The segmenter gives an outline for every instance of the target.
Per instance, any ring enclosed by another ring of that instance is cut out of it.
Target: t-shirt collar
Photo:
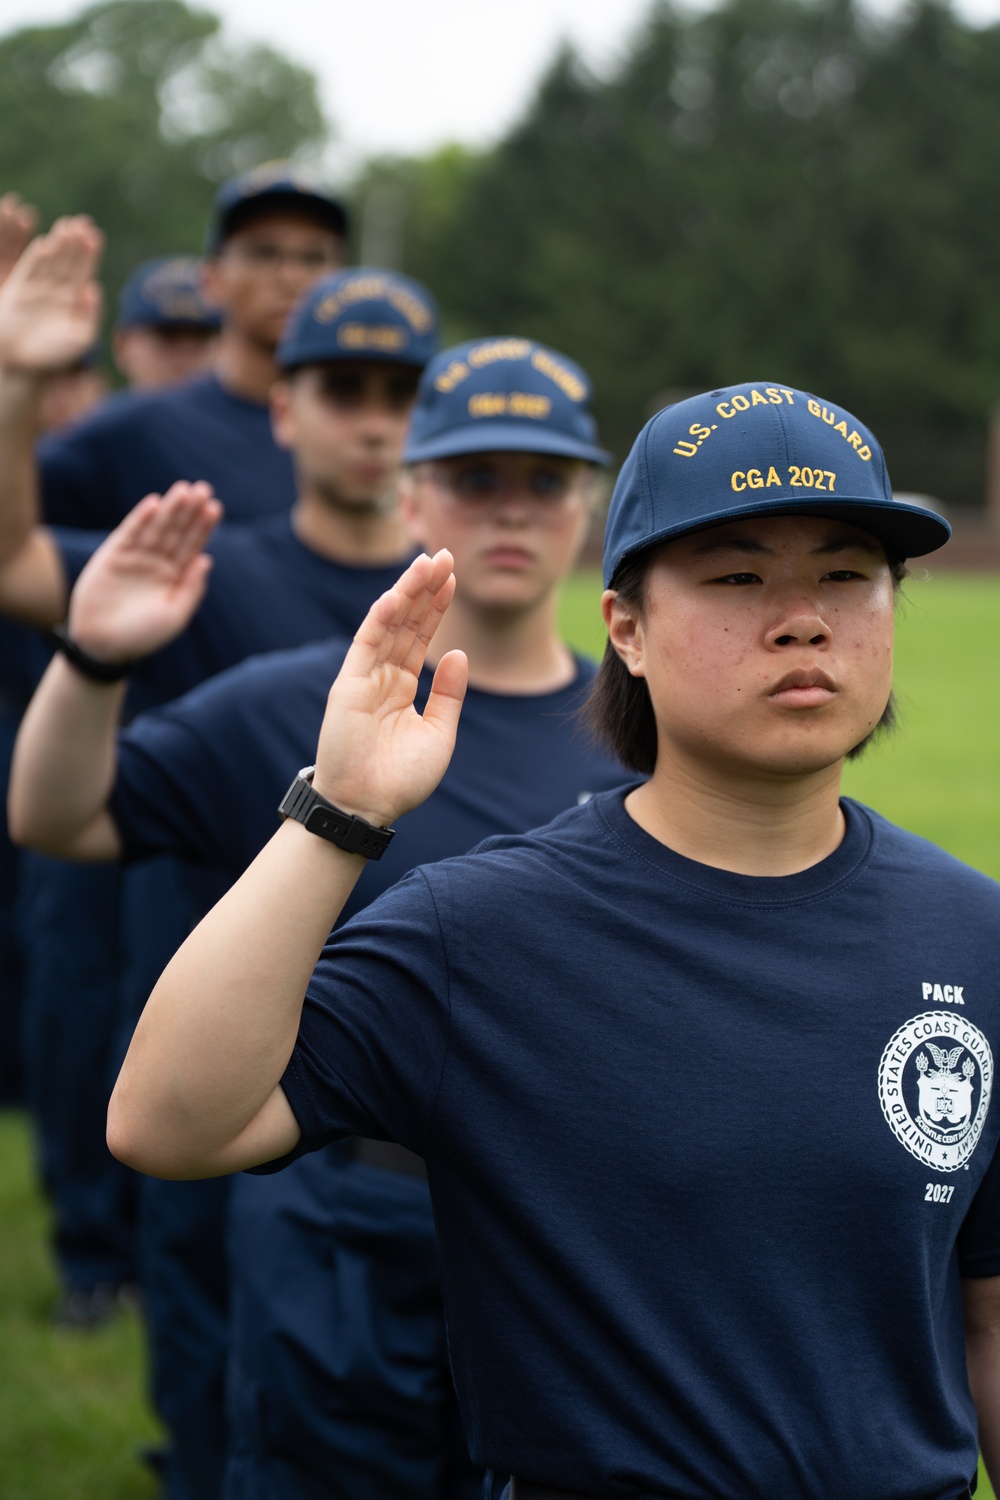
[[[654,866],[679,883],[716,899],[745,906],[773,907],[792,904],[829,894],[854,878],[868,864],[875,844],[875,825],[867,808],[847,798],[840,799],[846,825],[844,837],[838,847],[826,858],[806,870],[787,876],[770,877],[750,876],[714,868],[682,856],[642,829],[627,812],[623,802],[636,783],[593,798],[590,807],[602,823],[607,835],[632,857]]]

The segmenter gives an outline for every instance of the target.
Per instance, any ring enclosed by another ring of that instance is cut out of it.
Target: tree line
[[[896,483],[961,505],[980,501],[984,423],[1000,392],[1000,194],[1000,26],[975,28],[938,0],[918,0],[890,20],[877,20],[847,0],[725,0],[709,13],[692,14],[660,0],[611,74],[596,77],[570,48],[555,57],[522,119],[492,149],[476,151],[457,145],[420,157],[373,160],[351,186],[363,252],[426,280],[440,300],[450,338],[502,331],[537,337],[570,352],[592,372],[603,431],[620,457],[646,414],[673,394],[751,378],[801,384],[858,411],[884,437]],[[267,48],[254,48],[254,67],[219,43],[218,21],[175,0],[111,0],[64,27],[33,28],[0,41],[0,93],[16,127],[0,139],[0,177],[52,213],[87,207],[110,231],[113,273],[145,254],[196,245],[214,183],[249,159],[321,150],[327,132],[310,75]]]

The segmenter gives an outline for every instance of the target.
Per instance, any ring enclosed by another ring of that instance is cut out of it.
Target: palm
[[[25,250],[0,288],[0,361],[12,368],[42,373],[72,366],[92,347],[97,337],[102,296],[93,275],[102,244],[99,232],[86,220],[60,221],[49,234],[36,239]]]
[[[218,519],[221,510],[207,486],[177,484],[163,500],[148,496],[99,547],[81,574],[71,597],[70,632],[85,650],[105,660],[129,660],[143,657],[167,644],[185,628],[203,598],[210,563],[202,548]]]
[[[450,555],[443,552],[433,559],[421,557],[408,569],[394,589],[377,601],[360,629],[331,692],[317,756],[315,788],[339,805],[383,825],[422,802],[433,791],[450,762],[465,685],[466,665],[462,653],[449,653],[440,662],[423,715],[413,708],[416,690],[427,647],[455,588]]]

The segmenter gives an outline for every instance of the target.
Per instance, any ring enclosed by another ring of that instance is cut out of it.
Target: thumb
[[[438,665],[433,678],[432,687],[422,714],[425,724],[433,725],[452,745],[455,739],[468,681],[468,659],[462,650],[451,650],[444,655]]]

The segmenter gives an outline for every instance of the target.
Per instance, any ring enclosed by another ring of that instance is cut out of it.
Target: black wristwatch
[[[359,817],[342,811],[313,789],[312,781],[316,766],[309,766],[299,771],[278,807],[279,818],[291,818],[299,822],[309,831],[328,840],[346,852],[376,860],[380,859],[394,836],[395,830],[376,826]]]

